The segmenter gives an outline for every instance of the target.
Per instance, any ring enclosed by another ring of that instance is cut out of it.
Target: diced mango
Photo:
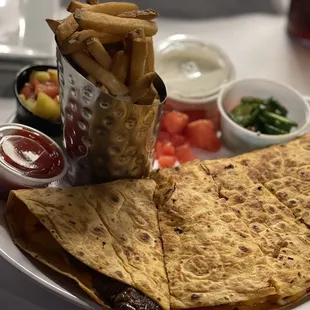
[[[28,99],[24,102],[24,106],[31,112],[33,113],[33,109],[34,110],[36,105],[36,101],[34,99],[30,98]]]
[[[59,120],[60,116],[60,106],[58,103],[43,92],[39,92],[37,98],[37,102],[33,110],[32,111],[33,114],[47,120]]]
[[[26,99],[25,95],[23,94],[19,94],[18,97],[20,101],[21,101],[23,105],[25,105]]]
[[[50,69],[46,72],[48,72],[50,76],[50,80],[56,84],[58,84],[58,71],[55,69]]]
[[[36,71],[34,75],[35,78],[41,83],[43,83],[47,81],[51,80],[50,74],[46,71]]]

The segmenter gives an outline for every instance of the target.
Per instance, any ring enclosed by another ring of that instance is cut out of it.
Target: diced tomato
[[[164,116],[163,121],[165,127],[168,132],[172,134],[178,134],[182,133],[186,126],[188,122],[189,118],[186,114],[180,112],[174,111],[171,112]]]
[[[176,148],[176,155],[181,164],[182,163],[183,163],[196,159],[195,155],[192,152],[190,148],[189,144],[185,144]]]
[[[222,143],[220,139],[218,139],[216,135],[212,135],[214,136],[210,136],[210,143],[208,151],[213,152],[217,152],[222,147]]]
[[[48,95],[48,96],[52,98],[56,97],[59,93],[59,87],[53,84],[52,85],[38,84],[35,88],[35,93],[36,95],[41,91]]]
[[[40,83],[35,76],[35,72],[32,72],[29,79],[29,82],[32,86],[34,89],[39,83],[40,85]]]
[[[174,165],[176,161],[176,157],[174,156],[169,156],[166,155],[159,157],[158,161],[159,167],[164,168],[170,167],[174,166]]]
[[[26,83],[20,93],[24,95],[26,99],[33,98],[31,99],[35,99],[35,95],[32,85],[30,83]]]
[[[163,144],[162,151],[163,154],[166,155],[174,156],[175,154],[175,148],[172,144],[171,142],[167,142]]]
[[[163,150],[163,143],[161,141],[157,141],[155,147],[155,158],[157,159],[163,155],[162,148]]]
[[[185,144],[186,140],[184,136],[179,134],[173,134],[175,135],[171,135],[170,140],[173,146],[177,147],[182,145]]]
[[[169,133],[164,131],[160,131],[158,135],[158,141],[166,142],[170,140],[170,135]]]
[[[209,151],[214,152],[218,151],[221,146],[221,142],[220,141],[216,136],[212,122],[209,120],[198,120],[188,124],[185,134],[191,146],[197,147]]]

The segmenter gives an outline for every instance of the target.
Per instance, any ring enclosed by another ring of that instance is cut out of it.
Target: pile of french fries
[[[157,24],[152,20],[160,15],[154,10],[140,10],[136,4],[124,2],[113,2],[99,3],[95,0],[90,0],[86,3],[72,0],[67,9],[71,14],[63,20],[46,19],[47,23],[54,33],[61,53],[76,64],[86,76],[88,80],[105,92],[117,97],[127,96],[133,104],[150,105],[159,100],[158,94],[153,84],[155,77],[153,36],[158,32]]]

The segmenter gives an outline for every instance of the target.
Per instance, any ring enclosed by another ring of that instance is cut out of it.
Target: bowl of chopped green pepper
[[[274,144],[283,143],[303,134],[307,131],[310,123],[310,105],[300,93],[291,87],[280,83],[263,79],[242,79],[227,84],[222,90],[219,95],[217,104],[221,115],[222,137],[223,143],[229,148],[236,152],[241,153]]]

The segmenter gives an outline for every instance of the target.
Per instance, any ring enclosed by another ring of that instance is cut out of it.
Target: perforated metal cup
[[[85,185],[125,178],[139,178],[147,176],[153,164],[155,141],[159,130],[161,117],[166,96],[166,87],[158,75],[153,83],[161,99],[161,104],[145,105],[136,105],[111,96],[103,92],[80,74],[61,54],[57,48],[57,64],[59,73],[60,93],[60,100],[62,108],[62,119],[64,127],[64,147],[69,161],[68,178],[73,185]]]

